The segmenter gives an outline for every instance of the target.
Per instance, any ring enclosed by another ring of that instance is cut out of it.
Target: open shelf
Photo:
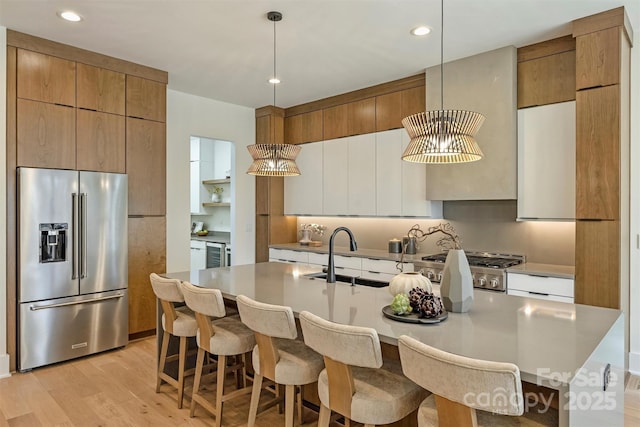
[[[205,207],[229,207],[231,204],[227,202],[218,203],[216,202],[206,202],[202,204]]]
[[[207,180],[203,180],[202,183],[206,185],[219,184],[231,183],[231,179],[229,178],[226,179],[217,179]]]

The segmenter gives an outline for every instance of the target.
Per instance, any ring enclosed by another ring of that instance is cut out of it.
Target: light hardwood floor
[[[177,409],[177,394],[171,386],[164,385],[160,393],[155,393],[155,336],[131,343],[125,348],[43,368],[36,369],[29,373],[19,374],[0,380],[0,427],[75,426],[81,427],[88,426],[209,426],[213,424],[213,418],[199,407],[194,418],[189,417],[189,400],[186,396],[184,409]],[[632,377],[629,381],[628,390],[625,394],[625,427],[640,426],[640,378]],[[249,395],[224,405],[223,426],[245,426],[249,404]],[[275,407],[259,415],[257,426],[273,426],[284,425],[284,417]],[[310,426],[316,425],[317,415],[313,411],[305,410],[303,423]]]

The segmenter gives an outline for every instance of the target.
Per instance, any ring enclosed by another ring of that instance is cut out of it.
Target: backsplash
[[[462,248],[469,250],[520,254],[524,254],[528,262],[565,265],[575,265],[575,222],[516,222],[516,201],[462,201],[444,203],[444,216],[448,219],[436,220],[417,218],[366,218],[344,217],[298,217],[298,229],[301,223],[317,223],[327,227],[323,238],[313,234],[312,239],[328,243],[331,234],[336,227],[345,226],[352,230],[360,248],[387,250],[389,239],[405,236],[408,230],[416,223],[424,230],[443,222],[451,222],[462,240]],[[427,254],[441,251],[436,245],[438,238],[435,234],[421,243],[418,252]],[[348,239],[345,232],[336,236],[336,246],[348,246]]]

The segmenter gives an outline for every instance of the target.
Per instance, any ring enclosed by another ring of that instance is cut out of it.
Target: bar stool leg
[[[156,393],[158,393],[162,384],[162,380],[160,376],[164,371],[168,349],[169,339],[169,333],[166,331],[164,331],[162,341],[161,351],[157,378]]]
[[[300,387],[296,387],[297,393],[297,401],[298,421],[298,425],[302,425],[303,414],[302,413],[303,409],[302,404],[302,386],[298,386]]]
[[[183,406],[184,383],[185,361],[186,357],[187,337],[180,337],[179,357],[178,378],[178,407],[180,410]]]
[[[250,406],[249,412],[248,427],[254,427],[257,413],[258,406],[262,385],[263,377],[262,375],[254,374],[253,385]]]
[[[320,406],[320,410],[318,423],[318,427],[328,427],[330,419],[331,411],[328,407],[324,406],[321,402]]]
[[[196,363],[196,369],[193,388],[192,395],[192,400],[190,408],[190,417],[194,417],[194,414],[196,406],[196,398],[199,392],[200,383],[203,369],[204,360],[205,352],[202,348],[198,348],[197,358]]]
[[[294,407],[295,401],[294,403],[295,395],[295,385],[286,385],[285,398],[285,427],[293,427],[294,411],[295,405]]]
[[[227,360],[225,355],[218,355],[217,376],[216,403],[215,426],[220,427],[221,423],[223,403],[223,397],[225,377],[226,365]]]

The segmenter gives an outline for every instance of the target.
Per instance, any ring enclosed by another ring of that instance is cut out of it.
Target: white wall
[[[245,173],[252,160],[245,146],[255,143],[255,114],[254,109],[221,102],[168,89],[167,97],[167,272],[184,271],[190,269],[190,191],[190,136],[199,136],[233,142],[232,161],[231,240],[234,265],[252,263],[255,259],[255,178]]]
[[[629,371],[640,376],[640,250],[638,241],[640,234],[640,131],[640,123],[638,119],[640,115],[640,34],[636,30],[631,55],[631,149],[630,154],[631,160],[630,175],[631,179],[630,186],[630,283],[630,306],[629,315],[630,335]]]
[[[0,378],[10,375],[9,372],[9,358],[6,345],[6,264],[6,157],[6,56],[6,28],[0,26],[0,202],[0,313]]]

